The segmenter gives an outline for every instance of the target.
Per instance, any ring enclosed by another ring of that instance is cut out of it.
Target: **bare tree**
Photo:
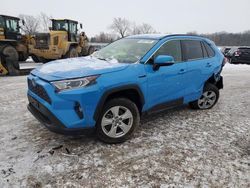
[[[48,16],[48,15],[42,12],[39,14],[39,18],[41,31],[46,32],[50,31],[49,30],[50,25],[51,27],[51,22],[52,16]]]
[[[40,20],[38,18],[34,17],[35,16],[21,14],[21,15],[18,16],[23,20],[24,20],[25,24],[22,27],[23,32],[26,34],[32,34],[36,33],[39,29],[40,24]]]
[[[131,35],[133,35],[142,34],[140,26],[135,23],[133,23],[130,30]]]
[[[150,25],[146,23],[144,23],[140,26],[141,30],[141,33],[145,34],[156,33],[156,30]]]
[[[155,29],[150,25],[146,23],[144,23],[140,25],[138,25],[134,23],[131,30],[131,34],[145,34],[156,33]]]
[[[117,36],[116,35],[102,32],[99,33],[101,34],[95,35],[95,36],[91,38],[91,42],[106,43],[110,43],[117,39]]]
[[[130,21],[126,20],[128,19],[122,18],[118,17],[120,18],[115,18],[113,19],[113,23],[111,24],[109,28],[119,35],[120,35],[121,38],[125,37],[128,33],[130,29],[131,24]]]

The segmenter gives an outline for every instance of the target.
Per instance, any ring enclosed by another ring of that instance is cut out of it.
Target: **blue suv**
[[[57,133],[70,134],[82,134],[88,131],[95,131],[99,139],[108,143],[118,143],[127,140],[132,134],[138,125],[142,115],[154,113],[180,105],[188,104],[195,109],[210,109],[215,105],[219,97],[219,89],[223,89],[223,80],[220,74],[225,63],[223,54],[218,49],[213,42],[205,38],[196,36],[178,35],[153,35],[140,35],[130,36],[116,41],[96,52],[91,56],[53,61],[38,68],[32,71],[28,78],[28,109],[37,119],[49,129]]]

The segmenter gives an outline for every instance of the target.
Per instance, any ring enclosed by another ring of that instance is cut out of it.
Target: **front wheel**
[[[204,88],[202,96],[197,100],[190,103],[191,108],[196,109],[200,109],[204,110],[205,109],[209,109],[213,107],[217,102],[219,98],[219,92],[218,88],[214,85],[213,84],[207,83]]]
[[[124,98],[117,98],[112,100],[111,100],[106,103],[99,118],[98,117],[97,128],[97,135],[100,140],[105,142],[108,143],[120,143],[125,141],[130,138],[132,134],[136,128],[139,124],[140,119],[140,115],[137,107],[135,103],[134,103],[128,99]]]
[[[74,58],[79,56],[77,51],[76,48],[72,47],[70,47],[69,51],[66,53],[65,58]]]

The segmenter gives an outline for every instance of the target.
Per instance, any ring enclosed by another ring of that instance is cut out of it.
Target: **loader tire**
[[[2,48],[2,53],[4,56],[3,60],[4,58],[3,64],[6,68],[8,72],[8,74],[12,76],[16,76],[20,74],[20,68],[18,59],[19,59],[18,53],[16,49],[12,46],[8,45]]]
[[[19,53],[19,61],[26,61],[28,59],[29,55],[26,53]]]
[[[88,55],[90,55],[94,53],[95,51],[95,47],[91,46],[90,46],[88,50]]]
[[[70,47],[68,52],[66,53],[65,58],[71,58],[78,57],[79,56],[77,51],[76,48],[72,47]]]

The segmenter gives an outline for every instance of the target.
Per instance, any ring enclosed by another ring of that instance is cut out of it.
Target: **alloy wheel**
[[[200,99],[198,101],[198,105],[200,109],[207,109],[211,107],[215,104],[217,97],[216,98],[216,93],[213,91],[207,91],[205,92],[204,92]]]
[[[114,138],[118,138],[123,136],[128,133],[131,128],[133,124],[133,116],[130,110],[127,108],[123,106],[114,106],[107,110],[104,114],[101,121],[101,126],[104,133],[109,137]]]

